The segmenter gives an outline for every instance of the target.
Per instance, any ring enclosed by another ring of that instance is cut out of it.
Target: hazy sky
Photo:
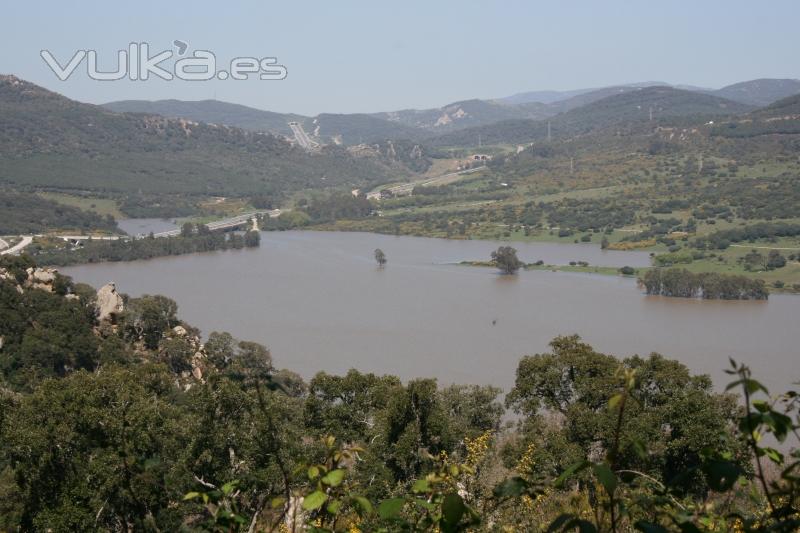
[[[50,1],[6,2],[0,9],[0,73],[12,73],[78,100],[97,103],[123,99],[219,99],[276,111],[312,114],[323,112],[363,112],[440,106],[460,99],[500,97],[529,90],[582,88],[649,80],[714,87],[760,77],[800,78],[799,2],[795,0],[760,2],[732,0],[654,1],[595,0],[591,1],[419,1],[219,2],[117,1]],[[85,61],[65,83],[57,79],[38,54],[45,48],[63,64],[79,49],[96,49],[101,67],[115,68],[117,51],[128,47],[129,42],[148,42],[152,51],[171,50],[174,38],[188,42],[190,50],[209,49],[226,65],[234,56],[274,57],[289,69],[287,79],[280,81],[94,81],[87,78]]]

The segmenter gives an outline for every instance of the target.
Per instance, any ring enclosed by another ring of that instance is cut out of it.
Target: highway
[[[280,215],[282,211],[278,208],[273,210],[268,210],[256,211],[205,224],[211,231],[215,230],[228,229],[243,225],[251,221],[259,215],[267,214],[270,218],[274,218]],[[181,233],[181,228],[154,234],[155,237],[163,237],[176,236]]]
[[[22,236],[22,240],[18,243],[10,248],[6,248],[0,251],[0,255],[14,254],[20,251],[29,245],[33,240],[33,236]]]
[[[479,167],[450,173],[435,177],[397,185],[389,187],[383,187],[378,190],[387,190],[396,195],[410,194],[416,186],[424,187],[429,186],[439,186],[448,184],[458,180],[461,176],[473,173],[485,169],[484,165]]]
[[[312,140],[310,138],[303,128],[302,125],[297,122],[289,122],[288,124],[292,130],[294,134],[295,138],[300,146],[307,150],[310,150],[318,147],[320,145]]]

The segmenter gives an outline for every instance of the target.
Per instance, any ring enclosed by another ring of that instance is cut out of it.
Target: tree
[[[186,222],[182,225],[181,230],[181,236],[184,237],[191,237],[194,233],[194,226],[195,225],[190,222]]]
[[[577,336],[557,337],[551,343],[552,353],[523,357],[518,366],[515,386],[506,398],[506,405],[524,416],[523,431],[528,440],[543,450],[543,463],[565,468],[574,457],[568,458],[565,465],[562,447],[553,443],[563,441],[579,447],[583,456],[590,456],[598,450],[616,449],[617,468],[637,470],[663,480],[674,480],[681,472],[691,472],[700,462],[702,454],[707,447],[739,457],[743,457],[742,443],[733,437],[732,430],[738,414],[736,400],[731,394],[714,394],[711,380],[707,375],[693,376],[684,365],[655,354],[645,358],[636,356],[623,360],[597,352]],[[620,388],[620,377],[627,370],[635,373],[637,386],[631,393],[635,401],[626,404],[627,417],[620,426],[616,413],[608,409],[608,402]],[[706,486],[702,476],[696,472],[684,476],[680,488],[691,493],[702,493]],[[639,452],[643,443],[660,453],[642,456]],[[550,431],[559,434],[558,438],[547,436]],[[553,426],[554,416],[562,421]],[[740,467],[745,467],[747,460],[742,458]]]
[[[757,271],[763,269],[767,269],[767,263],[763,255],[757,251],[758,250],[753,249],[743,257],[742,261],[744,264],[744,268],[749,271]]]
[[[157,349],[164,332],[178,324],[176,315],[177,303],[166,297],[159,295],[152,296],[145,295],[140,298],[130,300],[123,315],[123,330],[128,338],[132,340],[143,340],[146,347],[152,350]]]
[[[245,233],[244,241],[245,247],[258,247],[260,244],[260,232],[252,230]]]
[[[507,246],[500,246],[497,250],[492,252],[491,259],[504,274],[514,274],[525,264],[517,258],[516,251],[513,247]]]
[[[173,481],[188,488],[184,481],[188,475],[178,458],[192,441],[193,420],[168,400],[174,390],[173,377],[161,366],[146,364],[131,369],[109,368],[100,373],[77,372],[63,379],[46,381],[32,394],[23,397],[9,414],[8,423],[3,429],[4,455],[17,466],[14,482],[14,497],[20,508],[19,524],[22,530],[83,531],[115,530],[124,523],[132,530],[175,530],[180,523],[181,509],[176,506],[174,494],[165,489]]]
[[[767,269],[770,270],[781,268],[786,265],[786,258],[780,254],[779,250],[771,250],[768,255],[767,260]]]
[[[374,256],[376,261],[380,267],[384,267],[387,262],[387,259],[385,253],[380,249],[376,249],[374,252]]]

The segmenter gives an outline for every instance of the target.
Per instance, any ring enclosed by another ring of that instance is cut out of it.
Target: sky
[[[795,28],[800,17],[800,3],[796,0],[757,2],[734,0],[675,0],[659,2],[630,0],[494,1],[447,0],[275,2],[147,1],[109,2],[75,2],[53,1],[8,2],[0,8],[0,73],[13,74],[80,101],[96,103],[127,99],[217,99],[275,111],[307,114],[369,112],[435,107],[470,98],[497,98],[531,90],[564,90],[645,81],[659,81],[715,88],[740,81],[764,77],[800,78],[800,35]],[[127,50],[130,43],[148,43],[152,54],[165,50],[175,51],[174,39],[187,43],[189,56],[199,49],[213,52],[219,68],[237,57],[274,58],[287,69],[285,79],[262,80],[252,73],[248,80],[166,81],[160,79],[97,81],[87,76],[87,57],[66,81],[59,80],[39,54],[45,49],[63,66],[78,50],[94,50],[101,70],[115,70],[118,50]]]

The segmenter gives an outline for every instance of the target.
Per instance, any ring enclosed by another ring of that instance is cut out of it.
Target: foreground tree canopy
[[[656,354],[621,359],[598,352],[575,335],[555,338],[549,352],[523,357],[503,405],[499,388],[484,386],[440,386],[432,379],[401,380],[352,370],[342,376],[319,373],[307,382],[292,372],[275,368],[267,348],[215,331],[202,343],[198,331],[180,320],[176,303],[162,296],[120,297],[123,309],[99,315],[95,290],[57,275],[46,283],[28,259],[11,257],[0,266],[0,530],[45,531],[621,531],[794,531],[800,524],[797,455],[786,442],[778,449],[767,448],[756,436],[770,432],[781,443],[797,432],[797,395],[770,402],[745,366],[731,367],[735,388],[745,396],[714,392],[709,377],[692,375],[684,365]],[[506,407],[518,416],[503,426]]]

